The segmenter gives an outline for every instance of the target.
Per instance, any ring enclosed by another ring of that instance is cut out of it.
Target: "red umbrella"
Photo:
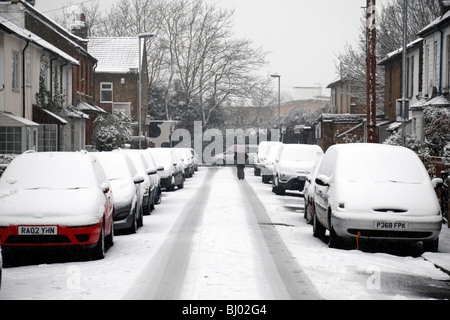
[[[236,144],[232,146],[228,149],[231,151],[237,153],[235,152],[240,153],[248,153],[249,151],[249,149],[244,145],[236,145]]]

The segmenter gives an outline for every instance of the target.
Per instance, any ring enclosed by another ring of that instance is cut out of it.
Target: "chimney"
[[[86,21],[86,17],[84,13],[80,13],[80,15],[78,17],[79,20],[77,21],[73,21],[72,25],[71,26],[71,32],[77,36],[83,39],[87,39],[88,37],[88,27]]]
[[[442,18],[450,9],[450,1],[448,0],[439,0],[440,10],[440,14]]]

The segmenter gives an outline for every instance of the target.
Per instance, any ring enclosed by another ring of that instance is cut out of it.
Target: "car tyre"
[[[106,243],[109,249],[111,247],[114,245],[114,224],[115,223],[111,222],[110,233],[106,238]]]
[[[99,239],[97,243],[94,248],[90,249],[92,250],[90,256],[91,260],[100,260],[104,258],[106,253],[105,233],[104,230],[104,223],[102,223],[100,231],[100,234]]]
[[[325,237],[326,230],[318,220],[317,217],[316,213],[313,218],[313,236],[317,238],[322,239]]]
[[[344,238],[343,238],[336,234],[335,230],[331,227],[329,239],[329,248],[341,249],[344,248]]]

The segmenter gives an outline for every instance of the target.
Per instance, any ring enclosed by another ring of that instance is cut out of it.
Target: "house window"
[[[101,83],[101,103],[112,103],[113,101],[113,84],[111,83]]]
[[[12,89],[15,90],[19,90],[19,52],[15,51],[12,51]]]
[[[21,127],[0,127],[0,154],[22,154],[22,131]]]
[[[39,128],[38,147],[38,151],[40,152],[53,151],[57,151],[58,141],[57,129],[57,125],[41,125]]]

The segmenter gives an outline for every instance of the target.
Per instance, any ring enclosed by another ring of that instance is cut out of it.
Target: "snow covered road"
[[[269,185],[261,183],[261,178],[253,176],[252,169],[246,169],[246,181],[238,181],[233,167],[220,168],[200,168],[193,178],[186,181],[184,189],[165,193],[162,202],[151,215],[144,217],[144,226],[134,235],[115,236],[115,245],[108,251],[105,259],[97,261],[79,261],[70,255],[64,255],[50,264],[40,260],[4,269],[0,299],[47,299],[51,300],[72,299],[188,299],[196,300],[287,299],[387,299],[450,298],[450,277],[424,258],[449,260],[450,246],[448,227],[443,227],[440,252],[417,257],[383,251],[338,250],[328,248],[327,244],[313,237],[311,228],[303,218],[303,198],[294,193],[281,197],[273,194]]]

